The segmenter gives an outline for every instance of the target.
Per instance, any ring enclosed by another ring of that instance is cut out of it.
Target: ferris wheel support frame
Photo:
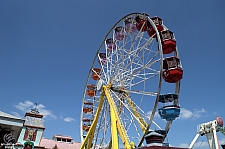
[[[103,86],[103,91],[105,94],[107,99],[110,106],[111,114],[111,119],[112,127],[111,125],[112,135],[112,148],[114,149],[118,149],[118,141],[117,128],[118,130],[118,131],[122,140],[125,149],[129,149],[134,148],[132,141],[131,143],[125,129],[120,119],[120,115],[119,117],[116,106],[114,102],[114,101],[111,96],[108,87],[109,89],[111,85],[110,84],[107,86]]]
[[[96,114],[96,115],[91,126],[89,131],[87,135],[82,143],[81,148],[79,149],[83,149],[87,148],[87,149],[91,148],[92,144],[92,141],[94,137],[94,133],[96,128],[99,116],[102,106],[104,98],[104,93],[103,91],[100,97],[99,104]]]
[[[98,119],[102,106],[104,99],[104,97],[106,97],[110,106],[110,116],[111,120],[112,142],[112,148],[115,149],[119,149],[118,141],[118,137],[117,133],[119,132],[121,138],[124,145],[125,149],[128,149],[135,148],[134,143],[129,141],[129,138],[123,125],[118,114],[116,106],[111,96],[108,88],[110,88],[110,85],[106,86],[101,87],[103,88],[99,103],[99,105],[96,114],[95,119],[94,119],[89,131],[83,142],[82,141],[81,149],[86,149],[84,148],[90,149],[92,145],[92,141],[94,137],[94,134],[96,127]]]

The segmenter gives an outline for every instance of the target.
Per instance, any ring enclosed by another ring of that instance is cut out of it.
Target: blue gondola
[[[167,120],[165,121],[170,121],[175,120],[178,116],[179,118],[180,112],[180,107],[177,105],[175,105],[173,104],[174,100],[178,100],[178,95],[174,94],[168,94],[164,95],[160,95],[159,100],[159,102],[164,103],[162,104],[168,103],[166,104],[168,105],[162,107],[158,109],[158,112],[161,118]],[[172,104],[170,105],[167,104]]]
[[[178,106],[165,106],[163,107],[158,109],[159,114],[161,118],[167,120],[165,121],[170,121],[175,120],[175,118],[179,117],[180,113],[180,107]]]

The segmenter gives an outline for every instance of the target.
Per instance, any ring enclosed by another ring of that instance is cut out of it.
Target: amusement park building
[[[54,135],[52,139],[49,139],[43,138],[43,135],[45,128],[42,120],[43,116],[36,111],[26,112],[24,119],[24,120],[11,115],[0,111],[0,149],[8,148],[13,149],[26,149],[26,144],[30,144],[32,145],[34,149],[79,149],[81,145],[81,143],[75,142],[73,142],[73,138],[72,138],[68,136],[58,135]]]

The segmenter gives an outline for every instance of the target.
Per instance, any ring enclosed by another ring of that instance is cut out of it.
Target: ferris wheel
[[[179,116],[180,110],[178,99],[180,88],[180,81],[183,75],[183,71],[177,49],[175,35],[163,23],[161,18],[157,17],[150,17],[145,13],[133,13],[123,17],[109,30],[102,42],[95,56],[88,75],[85,86],[82,102],[81,118],[80,123],[81,140],[82,144],[81,148],[111,148],[115,149],[122,147],[128,149],[143,146],[145,145],[144,137],[150,132],[157,129],[162,134],[164,140],[168,132],[173,120]]]

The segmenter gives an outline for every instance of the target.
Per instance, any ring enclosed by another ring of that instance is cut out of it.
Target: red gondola
[[[92,97],[96,95],[96,91],[94,90],[88,90],[87,93],[90,97]]]
[[[160,34],[162,42],[162,46],[163,54],[169,54],[176,50],[176,40],[175,40],[173,32],[169,30],[165,30],[165,31],[160,32]]]
[[[94,112],[93,111],[93,109],[88,107],[84,107],[86,108],[83,108],[83,112],[86,113]]]
[[[145,13],[142,14],[144,15],[139,15],[135,18],[136,22],[136,27],[139,31],[143,32],[147,31],[150,26],[151,26],[147,19],[147,18],[149,15]]]
[[[162,19],[156,16],[157,17],[152,17],[151,19],[154,23],[155,24],[158,31],[159,32],[160,32],[164,29],[162,23]],[[149,31],[147,31],[149,36],[154,38],[157,36],[155,34],[156,32],[152,26],[150,26],[148,30]]]
[[[83,130],[87,132],[88,131],[89,131],[91,125],[86,125],[85,123],[82,127]]]
[[[100,79],[100,75],[101,69],[97,68],[93,68],[92,71],[92,79],[95,80],[99,80]]]
[[[163,61],[163,67],[164,71],[163,72],[163,78],[165,81],[166,82],[171,83],[175,83],[182,79],[183,75],[183,70],[180,63],[180,59],[176,57],[172,56],[174,57],[165,58]]]

